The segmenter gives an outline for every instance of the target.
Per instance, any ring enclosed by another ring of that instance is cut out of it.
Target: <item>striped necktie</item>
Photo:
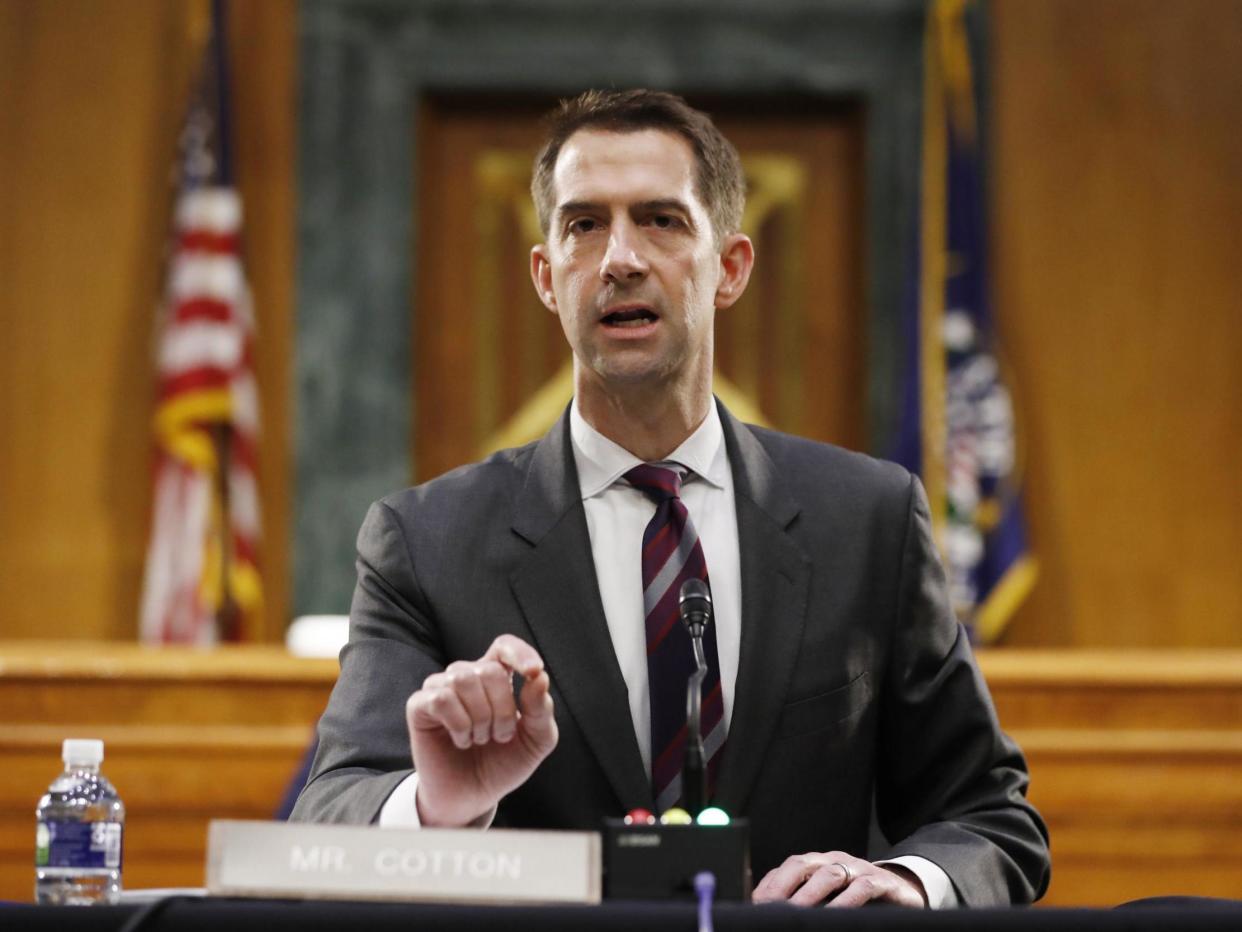
[[[681,777],[686,737],[686,681],[695,667],[690,637],[679,617],[679,593],[685,580],[698,577],[710,586],[702,545],[679,494],[683,476],[681,469],[643,464],[630,469],[623,477],[656,503],[656,511],[644,531],[642,561],[651,729],[652,783],[659,811],[672,807],[682,795]],[[711,797],[725,732],[715,625],[709,625],[702,639],[709,670],[702,686],[701,726],[707,774],[707,798]]]

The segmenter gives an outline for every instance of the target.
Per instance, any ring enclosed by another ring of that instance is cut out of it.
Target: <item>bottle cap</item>
[[[96,739],[65,739],[62,748],[62,760],[66,765],[75,764],[82,764],[90,766],[98,766],[104,758],[104,745],[102,740]]]

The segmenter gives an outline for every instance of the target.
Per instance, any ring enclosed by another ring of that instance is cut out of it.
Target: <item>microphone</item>
[[[712,619],[712,600],[707,586],[701,579],[692,578],[685,581],[680,589],[679,606],[681,620],[687,627],[692,638],[701,638],[706,627]]]
[[[687,736],[682,776],[683,796],[686,810],[696,818],[705,806],[706,787],[705,756],[701,730],[701,686],[708,672],[702,639],[705,630],[712,618],[711,596],[706,583],[699,578],[690,578],[683,583],[679,596],[679,611],[681,620],[690,634],[696,668],[687,679]]]

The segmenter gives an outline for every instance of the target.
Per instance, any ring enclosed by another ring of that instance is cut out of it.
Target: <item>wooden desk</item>
[[[1041,650],[997,649],[980,653],[980,663],[991,688],[1001,722],[1025,750],[1032,775],[1030,797],[1049,824],[1052,841],[1053,877],[1047,905],[1110,905],[1142,897],[1177,894],[1242,898],[1242,651]]]
[[[206,653],[180,649],[147,650],[130,644],[0,643],[0,898],[29,899],[32,887],[33,811],[40,794],[59,769],[59,746],[64,736],[99,737],[106,741],[105,771],[117,785],[128,807],[125,883],[132,887],[202,884],[206,822],[215,817],[269,818],[293,772],[336,676],[336,662],[292,659],[276,648],[232,647]],[[980,653],[1002,722],[1023,746],[1032,768],[1032,798],[1051,826],[1054,870],[1048,905],[1106,905],[1163,893],[1242,897],[1242,652],[993,650]]]
[[[207,823],[212,818],[270,819],[312,736],[313,727],[325,705],[337,672],[336,660],[299,660],[274,647],[227,647],[209,651],[178,648],[151,649],[129,644],[0,642],[0,898],[27,900],[32,897],[34,809],[46,786],[60,770],[60,744],[65,737],[98,737],[105,741],[104,771],[117,787],[127,807],[123,881],[129,887],[202,886]]]

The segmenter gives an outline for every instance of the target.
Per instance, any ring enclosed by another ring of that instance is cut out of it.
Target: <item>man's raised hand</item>
[[[523,784],[556,746],[558,735],[548,677],[539,654],[528,644],[513,635],[500,635],[478,661],[458,661],[430,677],[406,702],[406,718],[414,766],[419,776],[416,800],[420,821],[427,826],[465,826],[488,816],[504,796]],[[512,677],[517,672],[524,680],[518,703],[514,699]]]

